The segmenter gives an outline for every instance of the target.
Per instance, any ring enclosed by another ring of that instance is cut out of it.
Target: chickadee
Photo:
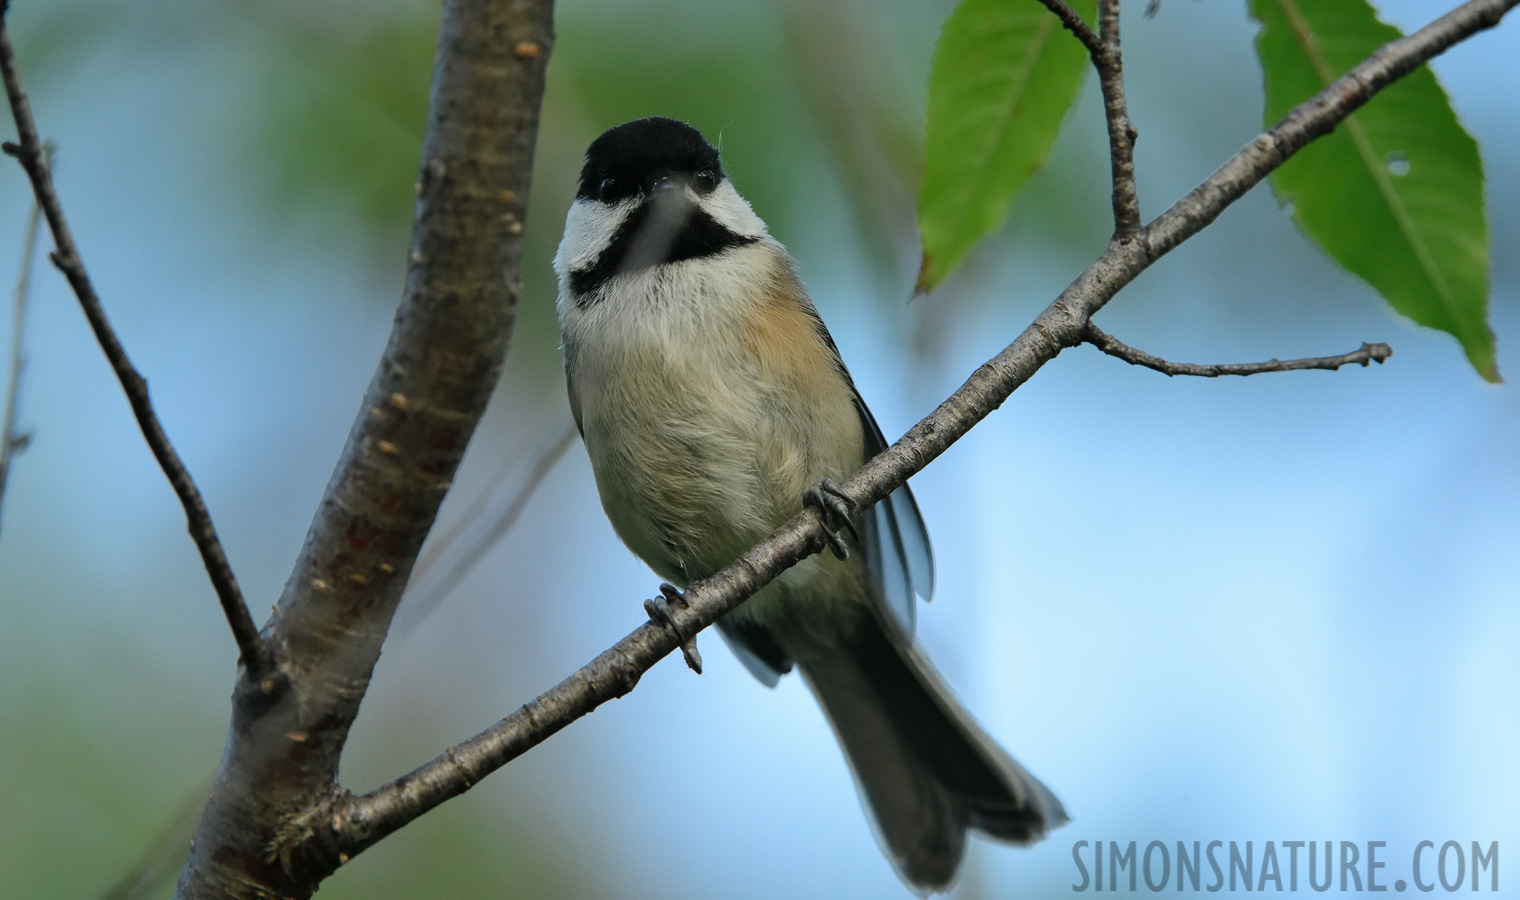
[[[613,127],[590,145],[554,264],[559,280],[558,308],[571,407],[588,451],[603,507],[620,539],[661,576],[681,588],[722,568],[812,501],[829,506],[816,484],[846,477],[888,446],[797,275],[797,264],[725,177],[718,151],[686,123],[657,116]],[[791,568],[716,624],[748,671],[770,687],[795,666],[815,694],[838,738],[885,850],[902,878],[920,892],[945,889],[958,871],[968,828],[1015,843],[1030,843],[1067,820],[1060,801],[997,745],[962,707],[913,639],[916,594],[929,599],[934,571],[927,533],[907,485],[867,512],[860,532],[834,536],[838,556],[815,555]]]

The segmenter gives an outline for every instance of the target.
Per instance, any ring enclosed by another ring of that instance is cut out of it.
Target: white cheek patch
[[[633,197],[612,205],[581,198],[573,202],[568,213],[563,237],[552,264],[560,282],[560,306],[565,308],[569,295],[572,276],[593,269],[616,239],[619,231],[645,200],[641,197]],[[708,194],[699,195],[689,187],[683,188],[685,197],[698,211],[726,230],[746,241],[768,239],[768,229],[726,178]],[[634,273],[619,273],[619,281]],[[717,260],[707,258],[709,267]],[[708,275],[717,270],[705,269]],[[730,254],[720,253],[719,258]]]
[[[553,269],[562,279],[570,272],[593,264],[601,253],[611,242],[618,228],[639,203],[635,198],[613,205],[609,205],[578,197],[572,204],[568,213],[563,237],[553,261]]]
[[[739,236],[753,238],[766,236],[768,232],[764,223],[754,212],[751,206],[734,188],[726,178],[711,192],[705,196],[690,195],[697,205],[717,222]]]

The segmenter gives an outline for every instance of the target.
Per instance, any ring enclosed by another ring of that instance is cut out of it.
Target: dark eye
[[[704,168],[696,173],[693,180],[695,186],[700,192],[705,193],[712,191],[717,186],[718,180],[716,174],[711,168]]]
[[[599,187],[600,199],[605,202],[609,202],[616,198],[617,183],[615,179],[611,177],[604,177],[600,183]]]

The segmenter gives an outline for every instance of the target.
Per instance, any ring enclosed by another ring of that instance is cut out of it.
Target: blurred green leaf
[[[387,838],[384,843],[354,858],[321,884],[320,896],[327,900],[379,900],[383,898],[491,898],[495,900],[588,900],[618,896],[603,868],[585,865],[584,845],[555,842],[541,812],[525,797],[515,798],[512,821],[491,814],[478,802],[452,804],[433,810]]]
[[[430,85],[436,32],[436,11],[428,10],[353,27],[341,27],[319,19],[308,20],[281,8],[259,9],[274,44],[267,58],[265,102],[250,122],[258,130],[257,149],[272,179],[267,199],[280,210],[333,202],[348,209],[369,229],[404,232],[410,222]]]
[[[790,197],[801,189],[794,170],[817,144],[786,71],[774,64],[786,51],[777,14],[746,7],[705,9],[702,41],[671,40],[689,27],[694,4],[637,8],[579,7],[559,15],[537,163],[558,180],[535,185],[534,195],[571,192],[584,148],[602,130],[629,119],[658,114],[688,120],[717,144],[731,138],[723,159],[741,189],[774,228],[785,228]],[[253,164],[271,182],[264,199],[282,215],[290,211],[336,213],[385,238],[410,226],[439,16],[437,4],[404,2],[388,16],[356,22],[278,0],[267,0],[246,15],[269,40],[265,87],[251,116]],[[544,220],[544,234],[557,242],[560,221]]]
[[[427,116],[427,94],[432,78],[436,24],[422,18],[354,30],[354,39],[341,44],[326,33],[311,36],[289,31],[291,40],[322,38],[322,48],[308,47],[301,64],[278,68],[272,95],[276,139],[271,143],[278,183],[286,201],[313,194],[351,203],[361,218],[381,227],[405,228],[412,218],[413,190]]]
[[[822,144],[787,68],[776,65],[788,52],[779,12],[763,5],[738,4],[703,7],[677,3],[638,6],[636,16],[615,7],[618,14],[567,13],[558,20],[556,56],[550,79],[560,78],[568,103],[584,127],[564,149],[578,165],[585,148],[602,130],[638,117],[662,114],[689,122],[721,149],[725,171],[775,234],[785,234],[796,225],[793,199],[809,189],[801,176],[823,165]],[[701,8],[702,40],[673,39],[686,33],[694,10]]]
[[[963,0],[943,26],[930,76],[925,171],[918,211],[923,250],[918,289],[927,290],[941,282],[975,244],[1001,222],[1015,193],[1046,160],[1065,114],[1073,102],[1087,66],[1087,51],[1048,10],[1036,3],[1001,0]],[[1074,0],[1073,8],[1090,20],[1095,16],[1095,0]]]
[[[195,775],[194,755],[211,751],[201,737],[216,732],[202,730],[200,717],[175,704],[185,699],[156,680],[156,674],[127,660],[109,657],[95,668],[51,672],[42,665],[11,668],[6,674],[26,674],[6,681],[6,691],[0,697],[0,786],[0,897],[99,897],[105,886],[117,880],[141,851]],[[99,677],[106,671],[136,688],[119,696],[142,699],[130,717],[115,721],[101,713]],[[176,735],[173,747],[165,747],[165,733]]]
[[[1380,93],[1333,133],[1311,144],[1271,177],[1279,201],[1292,206],[1294,222],[1338,263],[1373,286],[1396,310],[1421,324],[1454,334],[1482,378],[1499,381],[1487,311],[1489,260],[1481,162],[1476,142],[1463,129],[1432,72],[1423,66]],[[1401,33],[1380,20],[1366,0],[1251,0],[1251,14],[1262,25],[1256,41],[1266,89],[1265,122],[1272,123]]]

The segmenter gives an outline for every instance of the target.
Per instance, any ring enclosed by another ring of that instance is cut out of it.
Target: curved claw
[[[836,557],[841,560],[849,559],[849,550],[839,532],[847,529],[854,540],[859,541],[859,534],[851,518],[858,505],[831,479],[826,478],[808,488],[803,497],[804,504],[818,510],[823,521],[826,541]]]
[[[695,636],[687,636],[677,624],[671,611],[671,604],[686,608],[687,604],[679,589],[668,583],[663,583],[659,586],[662,596],[644,601],[645,612],[653,623],[669,628],[679,641],[683,657],[688,667],[698,674],[702,674],[702,661],[697,648]]]

